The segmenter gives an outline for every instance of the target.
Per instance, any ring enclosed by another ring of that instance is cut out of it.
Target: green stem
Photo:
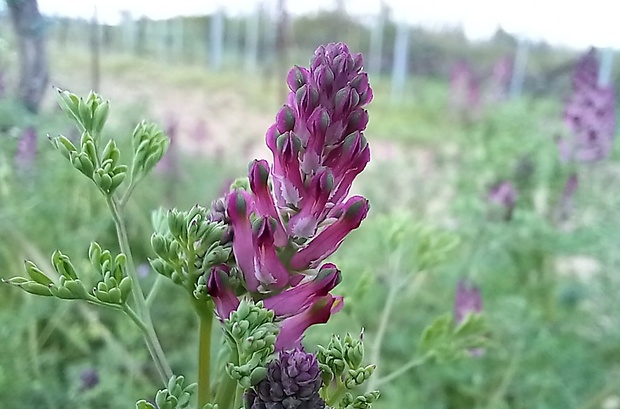
[[[211,399],[210,380],[211,353],[212,330],[214,313],[211,305],[194,299],[194,305],[199,317],[199,340],[198,373],[198,408],[202,408],[205,404],[210,403]]]
[[[111,196],[106,196],[106,201],[111,212],[117,232],[117,236],[121,252],[125,254],[127,260],[126,265],[126,271],[128,275],[132,280],[133,288],[132,295],[136,310],[136,313],[124,304],[123,308],[130,316],[142,331],[146,344],[158,370],[160,376],[165,384],[173,376],[173,372],[166,358],[156,333],[138,276],[136,270],[132,255],[127,233],[126,228],[120,213],[117,202]]]
[[[327,404],[331,406],[335,406],[344,394],[346,390],[346,389],[343,383],[338,379],[337,382],[337,387],[335,391],[329,397],[326,402]]]
[[[161,346],[157,345],[152,339],[158,340],[156,336],[153,338],[152,333],[149,328],[128,305],[124,304],[122,309],[138,327],[142,332],[148,349],[153,359],[158,373],[163,383],[166,385],[168,381],[173,374],[166,361],[162,361],[161,356]]]
[[[432,354],[427,354],[421,358],[412,360],[402,366],[397,370],[384,377],[377,379],[374,384],[376,386],[389,382],[392,380],[397,378],[412,369],[420,366],[427,362],[431,358]]]
[[[122,210],[126,204],[129,198],[137,185],[137,181],[134,181],[132,177],[130,175],[130,180],[127,189],[119,201],[119,206]]]
[[[156,296],[161,288],[161,286],[163,282],[164,276],[158,274],[152,287],[147,296],[145,301],[147,308],[151,309],[150,308]]]
[[[379,326],[374,343],[370,361],[379,367],[379,364],[382,344],[387,328],[395,299],[399,289],[399,286],[395,285],[395,279],[392,279],[389,290],[386,302],[383,309]],[[375,389],[376,380],[377,373],[375,373],[375,377],[371,377],[367,385],[367,391],[371,391]],[[392,270],[396,272],[400,270]]]
[[[36,319],[30,319],[28,337],[32,367],[35,379],[34,381],[37,390],[42,389],[45,402],[48,408],[53,409],[55,405],[52,400],[50,394],[46,393],[44,387],[42,387],[43,381],[42,382],[43,377],[41,373],[40,362],[38,350],[37,333]],[[30,304],[31,297],[28,297],[27,304]]]

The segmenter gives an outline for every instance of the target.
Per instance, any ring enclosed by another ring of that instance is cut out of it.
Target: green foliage
[[[231,359],[226,366],[226,372],[232,379],[237,381],[240,386],[246,389],[259,383],[267,374],[266,366],[275,349],[275,342],[279,329],[274,322],[274,312],[263,307],[262,302],[254,303],[243,299],[238,308],[230,314],[229,318],[224,321],[224,338],[228,346]]]
[[[156,406],[144,400],[141,400],[136,403],[136,409],[184,409],[190,406],[192,396],[197,386],[198,385],[194,383],[186,386],[184,376],[172,376],[169,381],[167,388],[157,392],[155,399]]]
[[[365,330],[365,359],[373,356],[383,310],[395,277],[398,290],[385,331],[377,368],[368,382],[385,380],[409,362],[424,358],[426,352],[442,359],[427,361],[379,385],[383,396],[372,405],[377,409],[421,407],[431,409],[460,408],[600,408],[618,398],[615,381],[620,373],[620,307],[617,302],[619,236],[617,158],[588,169],[574,203],[574,213],[568,223],[559,225],[549,218],[568,170],[560,166],[552,136],[561,128],[558,103],[540,100],[520,100],[489,107],[479,121],[465,125],[446,116],[446,88],[435,82],[416,81],[412,100],[394,108],[387,101],[388,85],[377,79],[377,104],[371,108],[371,128],[367,134],[373,148],[373,165],[355,188],[372,199],[372,217],[344,243],[334,260],[346,274],[337,290],[345,296],[345,307],[328,325],[311,328],[304,342],[312,346],[327,333]],[[0,386],[3,407],[121,408],[160,387],[136,329],[113,312],[41,297],[28,298],[7,286],[0,286]],[[21,128],[34,123],[42,133],[65,133],[78,155],[91,152],[67,132],[67,125],[52,117],[30,118],[22,115],[12,103],[2,100],[0,108],[0,230],[6,232],[0,240],[0,276],[7,278],[23,272],[23,259],[32,260],[23,279],[46,286],[73,275],[70,267],[47,260],[55,248],[61,248],[78,276],[93,269],[84,249],[93,240],[116,255],[116,234],[99,191],[72,169],[75,163],[58,163],[58,154],[40,139],[35,170],[28,179],[18,175],[11,162]],[[150,213],[163,203],[188,208],[196,202],[205,207],[228,175],[226,168],[207,159],[186,157],[187,178],[175,180],[177,194],[168,198],[165,179],[153,174],[145,176],[145,187],[135,188],[137,206],[129,203],[126,210],[134,258],[142,263],[157,255],[146,241],[151,233]],[[197,326],[178,287],[166,283],[166,303],[153,305],[153,313],[162,320],[158,330],[164,345],[172,348],[171,363],[178,373],[195,373],[197,363],[191,359]],[[452,307],[455,282],[465,274],[479,283],[484,299],[484,322],[474,315],[456,327],[448,313]],[[487,186],[506,177],[519,182],[520,195],[510,223],[488,220],[485,199]],[[113,111],[106,129],[118,137],[116,149],[130,153],[134,124],[123,118],[136,118],[136,108],[120,107],[126,114],[114,121]],[[371,392],[353,390],[342,395],[341,408],[361,408],[377,397]],[[84,367],[97,367],[102,383],[90,390],[81,390],[78,373]],[[358,354],[345,354],[328,364],[349,377],[347,366],[362,368]],[[196,82],[197,72],[179,68],[183,74],[167,72],[165,78],[176,86]],[[234,86],[234,75],[211,73],[206,86]],[[116,74],[135,63],[156,74],[158,65],[127,58],[117,63]],[[524,156],[531,161],[530,177],[518,180],[517,171]],[[238,94],[251,99],[262,92],[244,81]],[[394,143],[396,157],[386,157],[378,144]],[[151,289],[157,274],[139,278],[143,287]],[[483,356],[470,356],[469,348],[485,347]],[[172,240],[164,214],[165,227],[157,232]],[[113,145],[105,155],[114,160]],[[103,157],[104,143],[96,154]],[[58,139],[68,152],[73,149]]]

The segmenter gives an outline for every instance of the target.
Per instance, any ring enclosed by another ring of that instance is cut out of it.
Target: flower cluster
[[[273,155],[273,165],[264,160],[254,160],[250,166],[248,189],[232,189],[212,211],[219,219],[229,221],[233,234],[232,248],[243,288],[233,288],[233,272],[225,265],[212,268],[208,281],[208,291],[214,300],[219,317],[223,320],[239,305],[238,294],[247,292],[252,298],[263,301],[266,308],[274,311],[281,327],[275,348],[285,351],[298,345],[307,326],[325,322],[342,307],[342,298],[329,293],[340,281],[340,272],[334,264],[322,262],[338,248],[348,233],[359,226],[369,210],[368,201],[360,196],[347,197],[355,178],[366,166],[370,159],[369,147],[363,133],[369,120],[365,107],[373,97],[366,73],[362,71],[362,55],[350,53],[346,45],[333,43],[317,48],[309,68],[294,66],[286,78],[290,91],[286,103],[278,112],[275,123],[267,130],[266,142]]]
[[[463,279],[458,282],[455,296],[454,309],[454,315],[455,323],[459,324],[465,319],[468,314],[482,312],[482,297],[479,289],[473,282]]]
[[[595,49],[592,49],[576,63],[572,81],[572,93],[565,106],[564,113],[564,121],[571,134],[571,138],[558,138],[558,144],[561,160],[567,162],[573,160],[581,162],[590,162],[600,160],[608,157],[611,151],[616,130],[616,111],[615,92],[612,86],[599,86],[598,81],[599,64]]]
[[[267,376],[253,389],[248,390],[245,396],[246,409],[325,409],[325,403],[318,393],[322,383],[318,362],[315,355],[307,353],[299,348],[291,351],[280,353],[278,359],[273,360],[267,367]]]

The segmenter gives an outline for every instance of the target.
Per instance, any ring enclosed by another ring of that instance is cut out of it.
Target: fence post
[[[392,72],[391,93],[392,101],[397,101],[402,99],[404,94],[404,88],[406,84],[408,63],[408,48],[409,26],[405,21],[401,21],[398,25],[395,40]]]
[[[610,85],[611,81],[613,66],[613,50],[610,48],[606,48],[600,51],[601,59],[601,63],[599,68],[598,79],[598,87],[606,87]]]
[[[246,18],[245,45],[245,69],[249,72],[254,70],[257,64],[258,46],[260,21],[259,20],[259,7],[257,7],[251,15]]]
[[[91,86],[93,91],[100,92],[100,51],[101,47],[100,40],[100,27],[98,19],[97,9],[95,5],[91,22],[90,29],[91,69]]]
[[[223,51],[224,31],[225,27],[224,10],[220,5],[212,17],[210,32],[210,63],[212,69],[217,70],[221,68],[222,63]]]
[[[518,44],[510,86],[510,92],[509,90],[510,100],[520,96],[522,93],[526,70],[529,50],[529,43],[525,38],[520,38]]]
[[[378,18],[372,28],[371,34],[369,54],[369,60],[368,71],[375,74],[379,75],[381,74],[382,60],[383,36],[385,23],[388,11],[388,7],[383,0],[381,3],[381,9]]]

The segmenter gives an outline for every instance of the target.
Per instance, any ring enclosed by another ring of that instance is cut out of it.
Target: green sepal
[[[78,107],[79,120],[83,127],[88,131],[92,131],[92,113],[87,102],[83,98],[79,98]]]
[[[77,148],[75,146],[69,139],[62,135],[60,135],[50,140],[53,144],[60,152],[65,158],[70,159],[71,157],[71,153],[77,152]]]
[[[47,286],[53,284],[52,280],[48,277],[31,261],[25,259],[25,268],[27,273],[29,277],[37,283]]]
[[[74,94],[68,91],[64,91],[58,88],[56,89],[58,94],[61,101],[60,108],[64,111],[74,120],[78,123],[81,124],[78,107],[79,103],[79,98]]]
[[[96,134],[100,134],[107,120],[109,112],[110,104],[109,100],[101,103],[100,102],[93,112],[92,131]]]
[[[52,295],[58,298],[63,299],[77,299],[82,298],[75,294],[70,290],[63,285],[59,286],[53,286],[53,285],[49,287],[49,288]]]
[[[157,408],[147,401],[143,400],[141,400],[136,403],[136,409],[155,409]]]
[[[63,286],[66,288],[73,294],[78,298],[83,299],[88,299],[89,296],[86,290],[80,280],[76,280],[71,280],[65,281]]]
[[[72,279],[74,280],[78,278],[74,268],[68,256],[64,255],[59,251],[57,250],[53,252],[51,259],[52,264],[57,272],[68,279]]]
[[[13,285],[31,294],[35,295],[48,296],[52,296],[52,293],[50,291],[50,287],[27,279],[23,277],[16,277],[6,280],[2,279],[2,282]]]
[[[100,263],[100,258],[102,253],[102,249],[100,245],[96,242],[91,242],[89,248],[88,252],[88,256],[90,260],[92,265],[96,267],[99,267]]]
[[[118,286],[118,288],[121,292],[121,303],[125,303],[128,297],[131,293],[132,292],[133,284],[131,277],[127,276],[125,276],[120,282]]]

